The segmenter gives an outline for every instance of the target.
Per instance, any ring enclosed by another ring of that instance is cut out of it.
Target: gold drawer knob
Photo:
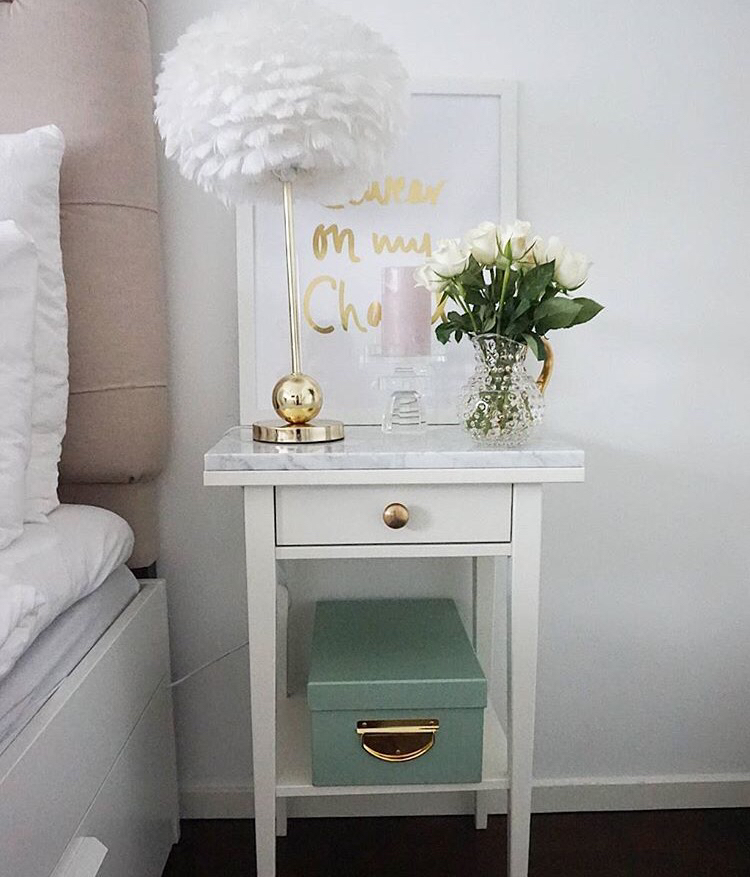
[[[387,527],[394,529],[399,529],[404,527],[409,521],[409,511],[402,503],[391,503],[383,510],[383,520]]]

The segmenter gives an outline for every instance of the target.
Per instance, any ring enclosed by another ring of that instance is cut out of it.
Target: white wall
[[[548,429],[583,443],[587,453],[587,484],[549,487],[546,496],[536,774],[543,778],[565,778],[750,773],[750,596],[749,592],[750,432],[746,327],[750,312],[746,254],[750,224],[749,121],[750,92],[745,41],[750,24],[749,6],[734,0],[600,3],[593,0],[528,0],[520,5],[489,0],[358,3],[353,0],[330,0],[329,6],[357,15],[386,35],[415,77],[503,77],[519,81],[519,214],[544,234],[558,233],[596,260],[587,292],[608,307],[592,325],[554,336],[559,365],[549,392]],[[164,537],[161,567],[169,579],[174,672],[180,674],[244,640],[244,601],[240,497],[234,491],[201,488],[201,455],[238,417],[233,216],[162,163],[162,204],[171,314],[174,430],[172,454],[162,492]],[[177,714],[182,788],[248,785],[246,656],[242,651],[177,689]],[[193,0],[157,0],[151,5],[155,53],[171,48],[181,31],[210,5]],[[351,562],[339,567],[312,565],[312,586],[344,592],[379,572]],[[425,587],[447,592],[466,567],[420,565]],[[410,573],[390,568],[398,588]]]

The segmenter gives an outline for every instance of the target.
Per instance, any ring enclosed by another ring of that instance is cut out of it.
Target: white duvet
[[[87,506],[62,505],[49,515],[46,522],[27,524],[22,535],[0,553],[0,679],[7,675],[19,658],[39,634],[61,613],[102,584],[112,571],[128,559],[133,549],[133,533],[125,521],[109,511]]]

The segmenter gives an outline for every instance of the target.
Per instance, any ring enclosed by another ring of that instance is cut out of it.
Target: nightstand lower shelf
[[[492,704],[485,711],[483,767],[483,780],[479,783],[422,784],[370,786],[312,786],[310,720],[306,699],[303,694],[279,700],[277,707],[278,746],[277,761],[277,797],[313,797],[341,795],[364,795],[429,792],[488,791],[508,788],[507,763],[507,739]]]

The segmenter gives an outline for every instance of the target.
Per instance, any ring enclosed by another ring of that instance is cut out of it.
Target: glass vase
[[[535,427],[542,421],[544,410],[543,389],[548,379],[551,366],[551,352],[548,347],[548,360],[537,382],[528,372],[525,365],[528,349],[526,345],[495,334],[481,334],[472,338],[475,351],[475,370],[464,390],[459,417],[472,438],[480,444],[494,446],[515,446],[523,443]]]

